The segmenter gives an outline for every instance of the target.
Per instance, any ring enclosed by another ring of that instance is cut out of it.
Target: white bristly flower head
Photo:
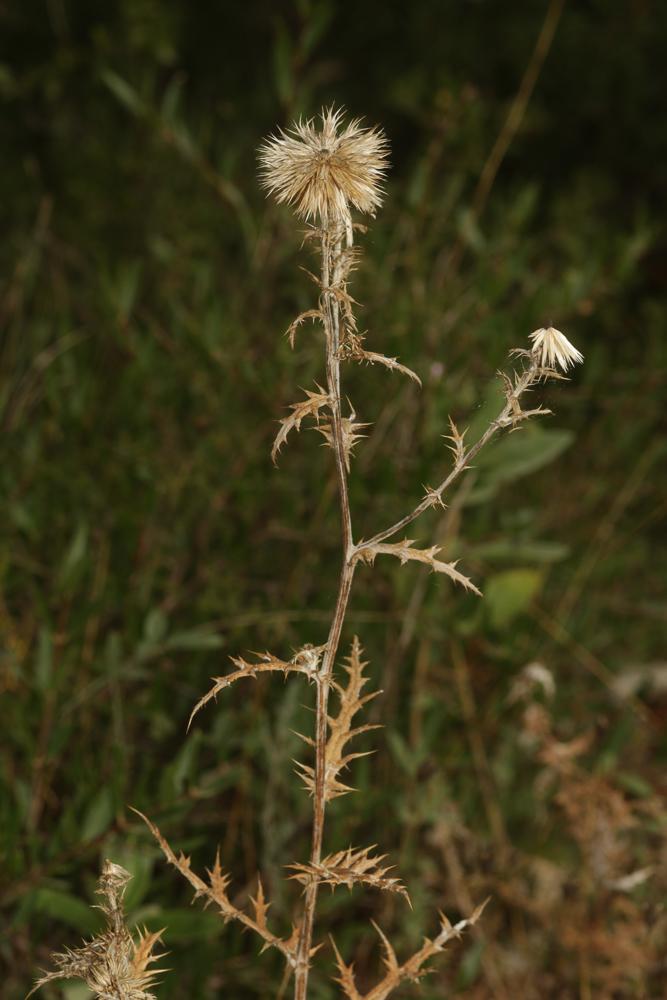
[[[278,202],[291,205],[299,216],[307,220],[319,218],[323,224],[339,222],[350,228],[350,206],[373,217],[382,200],[382,183],[388,164],[388,141],[380,128],[362,128],[358,118],[342,127],[343,111],[331,109],[321,111],[318,124],[314,119],[295,122],[288,131],[267,139],[259,149],[261,183]]]
[[[541,367],[555,369],[559,365],[563,371],[568,371],[574,364],[583,362],[584,357],[561,332],[553,327],[539,329],[530,334],[530,339],[533,343],[532,352]]]

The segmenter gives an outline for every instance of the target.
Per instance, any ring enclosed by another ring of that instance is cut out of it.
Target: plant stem
[[[535,359],[507,393],[506,404],[478,441],[460,454],[452,470],[439,486],[407,515],[388,528],[355,547],[352,531],[341,408],[340,379],[340,307],[335,291],[340,279],[341,235],[324,224],[321,239],[321,308],[325,330],[327,383],[331,416],[331,439],[334,453],[340,503],[343,555],[337,598],[326,646],[317,678],[317,696],[315,738],[316,758],[310,864],[317,865],[321,859],[326,807],[326,752],[328,732],[327,712],[332,673],[350,595],[359,548],[381,542],[405,527],[433,505],[435,498],[439,498],[499,429],[516,424],[534,411],[523,413],[518,406],[518,399],[539,377],[540,370]],[[319,887],[316,879],[306,887],[295,969],[294,1000],[307,1000],[314,921]]]
[[[330,401],[332,441],[335,459],[341,515],[343,554],[338,593],[325,651],[318,675],[315,742],[316,755],[310,864],[318,864],[321,858],[326,805],[326,749],[328,732],[327,709],[332,674],[346,612],[354,574],[353,544],[342,421],[340,389],[340,310],[339,303],[333,291],[340,277],[339,268],[341,249],[341,237],[328,226],[323,225],[321,245],[322,260],[321,271],[322,299],[321,305],[325,328],[327,385]],[[294,1000],[306,1000],[307,995],[314,920],[318,893],[318,884],[315,879],[306,889],[295,973]]]

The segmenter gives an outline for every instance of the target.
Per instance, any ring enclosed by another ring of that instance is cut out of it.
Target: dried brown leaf
[[[335,266],[336,267],[334,286],[346,290],[346,283],[347,279],[352,272],[357,269],[359,261],[361,257],[361,250],[356,244],[348,247],[343,248],[336,257]]]
[[[442,498],[442,494],[436,489],[427,485],[424,485],[425,495],[423,500],[428,500],[431,506],[435,507],[439,507],[443,510],[448,509]]]
[[[280,660],[268,652],[253,654],[258,657],[257,662],[252,663],[241,657],[229,657],[237,669],[224,676],[213,678],[214,685],[197,703],[191,713],[188,723],[188,730],[195,716],[207,703],[216,698],[219,693],[239,679],[256,678],[260,673],[273,672],[282,672],[286,677],[289,672],[295,672],[304,674],[311,680],[315,680],[320,657],[324,647],[317,647],[305,646],[289,661]]]
[[[395,357],[388,357],[380,353],[366,350],[362,347],[366,336],[355,333],[354,329],[349,331],[339,351],[340,360],[352,360],[372,365],[377,363],[392,370],[398,371],[404,374],[421,386],[421,380],[414,371],[402,364]]]
[[[358,992],[354,975],[354,968],[353,964],[347,965],[345,964],[332,936],[330,939],[333,947],[336,958],[336,962],[339,975],[335,980],[341,987],[348,1000],[363,1000],[362,995]]]
[[[271,454],[272,461],[276,464],[278,453],[287,439],[289,432],[293,429],[300,430],[302,420],[309,416],[318,419],[319,410],[330,404],[329,395],[318,385],[318,392],[306,391],[307,399],[289,405],[293,412],[280,420],[281,427],[274,441]]]
[[[320,277],[318,276],[302,265],[298,265],[299,269],[303,271],[318,287],[322,288],[322,283]]]
[[[433,571],[446,574],[454,581],[481,597],[479,589],[465,576],[456,569],[457,562],[448,563],[440,561],[436,557],[441,550],[441,546],[433,546],[427,549],[413,549],[414,540],[405,538],[401,543],[374,543],[365,545],[362,541],[356,546],[356,557],[372,564],[378,554],[387,554],[399,558],[402,564],[412,561],[416,561],[429,565]]]
[[[355,356],[356,360],[365,362],[372,365],[377,363],[389,369],[397,371],[405,375],[415,382],[421,387],[422,383],[420,378],[413,370],[399,362],[396,357],[388,357],[380,353],[364,350],[360,350]]]
[[[425,963],[444,950],[447,944],[453,939],[458,939],[466,929],[475,924],[481,915],[488,900],[473,912],[472,916],[453,925],[440,913],[440,931],[434,939],[425,938],[422,947],[403,963],[399,964],[393,948],[387,937],[373,921],[374,926],[380,936],[383,948],[383,961],[386,971],[384,977],[368,992],[362,995],[358,993],[345,993],[354,1000],[385,1000],[405,981],[416,982],[430,971]],[[337,981],[346,989],[350,987],[343,980],[342,969],[352,970],[352,966],[346,966],[336,950],[338,966],[341,976]],[[356,986],[352,977],[351,985],[356,991]]]
[[[332,886],[343,885],[350,889],[357,883],[364,884],[385,891],[395,892],[405,897],[410,902],[407,891],[399,879],[387,876],[392,866],[381,865],[386,855],[374,856],[370,853],[376,845],[370,847],[355,849],[351,847],[346,850],[333,853],[323,858],[320,863],[296,864],[288,865],[296,873],[289,877],[296,880],[307,886],[315,882]]]
[[[294,934],[290,939],[285,940],[275,935],[267,928],[266,915],[269,905],[266,901],[261,883],[259,881],[257,896],[251,900],[255,914],[254,918],[234,905],[229,898],[227,890],[231,880],[221,867],[218,852],[212,869],[206,871],[210,882],[206,882],[192,870],[190,858],[181,853],[176,855],[156,825],[138,810],[132,809],[142,819],[156,840],[168,863],[177,869],[194,890],[194,898],[203,898],[207,903],[213,903],[218,909],[225,922],[235,920],[256,933],[262,938],[266,946],[273,946],[282,953],[292,967],[296,960],[296,946],[293,940]]]
[[[343,443],[343,448],[346,468],[349,474],[350,468],[350,459],[353,453],[353,450],[357,442],[368,436],[358,432],[370,426],[368,423],[356,422],[356,415],[353,411],[350,416],[341,418],[341,427]],[[333,429],[329,420],[325,425],[314,428],[323,436],[328,447],[334,448]]]
[[[447,446],[454,456],[456,466],[463,462],[465,451],[464,439],[468,429],[466,428],[463,432],[459,432],[457,426],[450,415],[449,420],[451,434],[442,436],[447,440],[453,442]]]
[[[339,780],[339,774],[352,760],[365,756],[372,752],[345,753],[345,747],[353,737],[380,727],[376,725],[351,726],[353,719],[363,706],[376,697],[380,691],[363,695],[362,690],[369,679],[362,674],[367,663],[361,660],[362,648],[357,637],[354,637],[351,652],[344,665],[344,669],[347,675],[347,683],[345,687],[336,682],[332,682],[339,698],[339,709],[336,717],[328,716],[329,733],[325,756],[325,797],[327,801],[354,790]],[[301,778],[311,794],[314,794],[315,786],[314,768],[298,762]]]
[[[254,911],[255,922],[260,929],[267,930],[267,915],[270,904],[266,900],[262,882],[258,875],[258,884],[257,895],[250,898]]]
[[[296,334],[298,329],[306,320],[310,320],[323,322],[324,318],[322,312],[318,309],[309,309],[298,315],[291,323],[286,332],[291,348],[294,349]]]
[[[135,949],[131,964],[134,973],[138,978],[147,974],[154,977],[167,970],[160,969],[147,971],[149,965],[163,957],[166,953],[158,955],[154,954],[154,949],[159,942],[166,928],[150,933],[145,928],[138,931],[138,939],[135,943]]]

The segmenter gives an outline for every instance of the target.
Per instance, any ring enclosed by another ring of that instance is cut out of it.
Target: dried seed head
[[[583,362],[584,357],[562,333],[553,327],[539,329],[530,334],[530,338],[533,343],[532,353],[542,367],[554,369],[558,364],[564,371],[568,371],[574,364]]]
[[[337,221],[346,224],[350,214],[350,204],[364,214],[374,215],[382,200],[381,184],[388,165],[388,142],[382,130],[362,128],[359,118],[342,127],[343,110],[331,108],[320,112],[321,129],[316,127],[315,119],[295,122],[288,131],[267,139],[259,149],[261,183],[279,202],[293,206],[297,215],[307,220],[318,218],[324,223]]]
[[[82,979],[98,1000],[155,1000],[154,994],[149,991],[163,970],[148,967],[162,956],[153,952],[161,937],[162,931],[151,933],[139,931],[133,935],[127,927],[123,910],[123,896],[131,875],[119,865],[107,860],[104,864],[96,892],[105,898],[100,907],[106,918],[106,929],[90,941],[77,948],[53,955],[52,959],[56,968],[39,979],[28,996],[32,995],[43,985],[59,979],[77,978]]]

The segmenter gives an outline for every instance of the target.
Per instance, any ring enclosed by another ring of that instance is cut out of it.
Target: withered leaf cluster
[[[55,980],[75,978],[82,980],[95,995],[96,1000],[156,1000],[150,990],[163,970],[149,967],[163,956],[154,954],[154,950],[162,935],[162,931],[150,933],[139,930],[133,935],[126,925],[123,907],[123,898],[131,875],[120,866],[106,859],[96,890],[103,900],[99,907],[105,916],[106,928],[101,934],[81,946],[52,956],[56,969],[40,978],[28,995],[32,995],[42,986]]]
[[[363,694],[363,689],[369,680],[364,674],[364,669],[369,664],[361,659],[362,649],[357,637],[354,637],[350,655],[345,661],[344,668],[347,675],[347,682],[345,686],[334,680],[332,684],[338,696],[339,706],[337,714],[328,716],[329,735],[326,746],[325,761],[325,779],[324,792],[326,802],[354,790],[339,779],[339,775],[353,760],[369,755],[373,751],[357,752],[346,752],[347,743],[355,737],[380,727],[367,724],[356,726],[352,724],[355,716],[361,709],[378,695],[379,691]],[[311,795],[315,792],[315,770],[309,765],[298,763],[301,776]],[[309,745],[314,746],[314,741],[309,737],[301,736]]]
[[[351,848],[330,854],[317,863],[301,864],[294,864],[287,866],[296,873],[290,877],[306,885],[310,884],[314,881],[334,887],[338,885],[346,886],[349,890],[356,884],[365,884],[378,889],[397,893],[409,900],[407,891],[399,878],[387,876],[387,873],[392,870],[392,866],[381,865],[387,855],[374,856],[371,854],[376,845],[359,849]]]

